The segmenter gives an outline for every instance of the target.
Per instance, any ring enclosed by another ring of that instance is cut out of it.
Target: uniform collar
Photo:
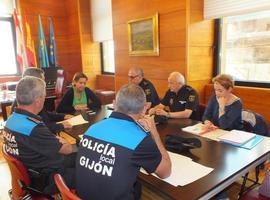
[[[29,117],[34,118],[40,121],[42,121],[42,118],[38,115],[36,115],[25,110],[19,108],[15,108],[15,113],[26,115]]]
[[[135,122],[134,119],[127,115],[119,112],[114,111],[110,116],[110,118],[113,118],[120,119],[128,121]]]
[[[140,81],[139,86],[141,86],[141,87],[145,85],[147,83],[146,80],[147,79],[142,78],[141,83]]]
[[[184,92],[185,88],[186,90],[186,85],[183,85],[179,90],[177,93],[177,95],[179,95]]]

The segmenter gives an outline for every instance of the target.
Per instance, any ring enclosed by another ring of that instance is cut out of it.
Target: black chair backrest
[[[242,113],[242,117],[244,128],[245,131],[252,132],[261,135],[266,136],[270,135],[268,133],[268,127],[263,117],[259,114],[255,112],[248,110],[243,110]]]

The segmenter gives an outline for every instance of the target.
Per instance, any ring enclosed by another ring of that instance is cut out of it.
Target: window
[[[16,59],[15,46],[15,42],[14,37],[15,39],[13,21],[11,17],[0,17],[0,28],[1,32],[0,43],[0,61],[1,59],[0,66],[0,75],[14,75],[18,74],[18,69]]]
[[[101,51],[102,69],[102,73],[105,73],[114,74],[115,70],[114,52],[114,45],[112,40],[110,40],[101,43]]]
[[[238,16],[228,17],[224,17],[221,21],[221,38],[220,45],[221,43],[220,54],[220,67],[219,72],[233,75],[236,81],[254,83],[270,83],[270,11],[264,12],[253,13],[251,14]]]

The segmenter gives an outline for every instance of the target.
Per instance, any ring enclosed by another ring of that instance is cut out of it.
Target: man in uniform
[[[129,69],[128,76],[130,80],[130,82],[140,86],[144,91],[146,96],[146,101],[149,103],[150,107],[153,107],[159,104],[160,102],[159,97],[154,86],[150,81],[145,79],[144,76],[142,69],[134,67]]]
[[[134,185],[141,166],[149,173],[156,173],[159,177],[164,178],[168,177],[171,172],[171,162],[167,152],[164,147],[161,141],[154,122],[153,117],[142,117],[146,109],[146,101],[144,92],[141,88],[134,84],[129,84],[123,86],[119,91],[116,97],[115,110],[108,119],[103,120],[91,126],[84,135],[81,141],[77,156],[76,171],[76,193],[83,199],[107,200],[114,199],[134,199]]]
[[[151,109],[150,109],[149,113],[152,114],[162,115],[171,118],[189,118],[197,120],[199,119],[199,101],[197,92],[191,87],[187,85],[185,85],[185,80],[182,74],[178,72],[172,72],[169,76],[168,81],[168,85],[169,89],[166,93],[164,97],[159,105]],[[169,110],[165,110],[166,107],[169,107]]]
[[[57,123],[56,122],[62,121],[70,118],[74,116],[72,115],[65,114],[61,113],[51,112],[48,111],[43,107],[39,114],[42,118],[42,120],[46,125],[53,133],[57,133],[64,130],[65,129],[71,128],[72,126],[69,122]],[[34,67],[29,67],[24,70],[23,75],[22,77],[29,76],[40,78],[40,79],[45,80],[44,72],[42,69]],[[15,107],[17,107],[17,103],[16,98],[13,103],[11,108],[11,112],[14,112]]]
[[[18,105],[17,107],[7,121],[4,130],[4,143],[6,152],[10,154],[22,162],[23,164],[29,172],[30,178],[32,183],[32,187],[36,187],[39,185],[38,189],[43,191],[46,194],[54,194],[57,190],[53,180],[53,175],[56,173],[60,173],[64,178],[68,185],[72,186],[74,174],[75,160],[75,154],[71,154],[76,151],[76,146],[69,144],[65,139],[58,137],[51,132],[42,121],[42,120],[38,114],[43,107],[46,94],[45,82],[39,78],[33,77],[25,77],[19,81],[16,90],[16,97]],[[39,173],[38,178],[36,173],[31,173],[33,170]]]

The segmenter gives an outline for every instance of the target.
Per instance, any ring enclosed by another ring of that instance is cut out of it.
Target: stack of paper
[[[73,126],[79,125],[82,124],[88,123],[88,121],[84,120],[85,119],[81,116],[83,115],[78,115],[76,116],[71,118],[57,123],[60,124],[58,123],[68,122]]]
[[[219,139],[221,141],[233,144],[234,145],[240,146],[254,138],[257,135],[249,132],[248,132],[237,130],[233,130],[225,134],[220,136]]]
[[[172,184],[170,185],[179,186],[177,185],[183,186],[193,182],[205,176],[210,173],[214,169],[204,166],[192,161],[193,160],[188,157],[184,156],[174,153],[168,152],[171,160],[172,166],[172,170],[171,174],[168,178],[164,179],[162,179],[166,182]],[[141,169],[142,174],[143,173],[147,173],[145,171]],[[157,175],[153,174],[153,175],[157,177]]]
[[[198,135],[201,135],[206,133],[217,129],[217,128],[210,129],[206,129],[205,130],[204,125],[203,123],[199,123],[197,124],[183,128],[182,129],[183,131]]]

